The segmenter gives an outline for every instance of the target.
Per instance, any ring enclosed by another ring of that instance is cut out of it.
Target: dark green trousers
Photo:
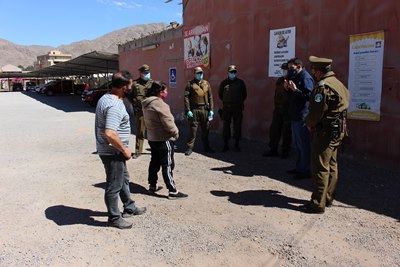
[[[193,148],[195,142],[198,126],[200,126],[201,130],[201,138],[205,147],[209,146],[208,134],[209,136],[209,124],[208,117],[209,111],[204,109],[205,108],[201,107],[192,110],[193,114],[193,118],[188,118],[190,130],[189,137],[187,141],[187,147],[189,148]]]
[[[312,138],[311,165],[311,174],[314,186],[313,192],[311,198],[311,205],[314,210],[324,210],[327,203],[330,204],[333,202],[335,191],[338,179],[338,164],[337,157],[338,149],[342,142],[344,135],[343,133],[338,139],[332,139],[329,133],[322,131],[314,134]]]

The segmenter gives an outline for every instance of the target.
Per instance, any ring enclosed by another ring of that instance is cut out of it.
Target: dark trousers
[[[135,202],[131,199],[130,195],[129,182],[129,174],[126,165],[126,160],[122,154],[112,156],[108,156],[100,155],[100,159],[101,159],[105,169],[106,177],[106,184],[105,193],[104,197],[106,206],[108,211],[108,215],[110,220],[120,217],[120,211],[118,205],[118,198],[120,198],[123,204],[124,209],[134,210],[136,209]]]
[[[310,170],[311,152],[310,133],[304,121],[295,121],[291,120],[291,125],[293,140],[297,151],[296,170],[302,173],[308,174]]]
[[[189,122],[190,131],[190,135],[187,141],[187,147],[189,148],[193,148],[195,142],[197,131],[198,126],[200,125],[201,131],[201,138],[205,147],[208,147],[209,145],[208,137],[209,133],[209,124],[208,117],[209,111],[204,109],[204,107],[200,107],[192,110],[193,114],[193,118],[188,118]]]
[[[270,141],[269,144],[271,151],[277,152],[281,138],[282,138],[282,152],[287,152],[290,150],[292,134],[291,136],[291,122],[290,117],[288,112],[283,112],[275,109],[273,113],[272,123],[271,124],[269,134]]]
[[[157,184],[158,177],[158,173],[161,167],[162,171],[162,175],[167,188],[171,192],[177,192],[176,188],[175,183],[173,179],[173,170],[175,165],[174,160],[174,141],[148,141],[151,149],[151,160],[149,165],[148,174],[148,182],[150,186],[155,187]]]
[[[231,124],[233,120],[233,136],[237,142],[241,139],[241,129],[243,114],[243,112],[241,108],[232,109],[224,108],[222,118],[223,116],[223,138],[226,143],[228,142],[232,135],[231,134]]]

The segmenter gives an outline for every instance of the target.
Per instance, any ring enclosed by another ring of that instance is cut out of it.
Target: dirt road
[[[294,154],[287,160],[262,158],[265,143],[244,141],[241,152],[206,154],[193,153],[189,158],[184,156],[185,127],[181,125],[182,133],[176,154],[175,180],[180,190],[189,194],[189,199],[172,201],[165,198],[167,192],[164,188],[158,197],[148,195],[146,191],[149,154],[127,162],[130,173],[132,196],[139,206],[146,206],[148,211],[145,215],[132,218],[133,230],[120,230],[106,227],[107,216],[103,199],[105,173],[95,150],[94,135],[94,109],[84,104],[75,96],[60,96],[48,97],[32,93],[0,93],[1,144],[0,191],[0,266],[399,266],[400,227],[400,172],[379,167],[342,156],[340,160],[340,177],[336,202],[322,215],[310,215],[299,212],[297,207],[310,198],[311,180],[295,180],[285,172],[294,166]],[[219,150],[219,136],[214,136],[213,144]],[[199,144],[194,151],[202,153]],[[131,147],[135,141],[132,134]]]

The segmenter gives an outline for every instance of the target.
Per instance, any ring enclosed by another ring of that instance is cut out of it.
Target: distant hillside
[[[0,39],[0,66],[3,66],[7,64],[11,64],[16,66],[21,65],[25,67],[32,65],[37,56],[45,54],[51,50],[59,50],[65,53],[69,53],[74,57],[93,51],[103,51],[113,53],[118,53],[118,49],[117,45],[120,43],[125,43],[135,38],[139,38],[150,33],[160,31],[166,28],[167,24],[163,23],[153,23],[151,24],[137,25],[121,29],[107,34],[93,40],[84,40],[72,43],[68,45],[64,45],[57,47],[35,45],[29,46],[18,45],[4,39]]]

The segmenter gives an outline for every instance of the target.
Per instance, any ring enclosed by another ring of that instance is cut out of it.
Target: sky
[[[164,0],[45,0],[0,0],[0,39],[5,39],[19,45],[46,45],[55,47],[72,43],[84,40],[92,40],[102,36],[110,32],[134,25],[164,22],[168,24],[174,21],[182,24],[182,5],[178,5],[182,0],[173,0],[168,3]]]

